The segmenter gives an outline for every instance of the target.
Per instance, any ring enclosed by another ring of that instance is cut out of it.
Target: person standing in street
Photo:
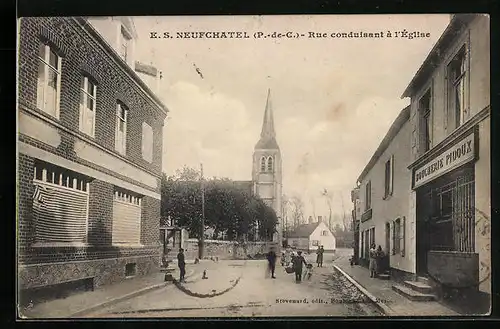
[[[178,266],[180,270],[180,277],[179,281],[181,282],[185,282],[185,256],[183,252],[184,251],[181,247],[177,256],[178,264]]]
[[[267,255],[268,265],[268,269],[271,273],[271,278],[276,279],[275,275],[275,271],[276,261],[277,256],[274,250],[274,248],[271,248]]]
[[[322,267],[323,262],[323,258],[324,250],[323,246],[319,246],[317,252],[317,265],[318,267]]]
[[[375,244],[372,244],[372,245],[369,251],[369,264],[370,278],[374,278],[376,277],[377,269],[377,252]]]
[[[302,255],[302,251],[298,251],[296,256],[294,257],[292,261],[296,279],[296,283],[300,283],[302,279],[302,274],[303,264],[307,265],[307,264],[303,256]]]

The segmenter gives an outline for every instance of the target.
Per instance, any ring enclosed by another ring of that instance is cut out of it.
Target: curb
[[[368,291],[360,284],[354,279],[346,273],[339,267],[337,265],[333,265],[334,268],[338,271],[347,279],[359,289],[364,295],[368,297],[380,312],[381,312],[385,315],[389,315],[393,312],[392,311],[388,306],[381,302],[372,294]]]
[[[173,282],[163,282],[158,284],[157,284],[137,290],[132,292],[115,298],[110,300],[73,313],[68,316],[70,318],[77,318],[93,312],[99,309],[107,307],[112,305],[138,296],[163,287],[167,286]],[[196,272],[192,269],[190,275],[186,275],[187,278],[191,276]]]

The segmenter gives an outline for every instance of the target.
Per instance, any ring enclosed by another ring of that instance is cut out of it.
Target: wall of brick
[[[80,136],[79,121],[80,83],[83,73],[98,81],[95,142],[114,152],[114,135],[116,100],[121,100],[129,107],[127,143],[127,158],[141,168],[159,176],[161,172],[162,134],[164,115],[161,111],[133,81],[93,38],[86,33],[83,27],[71,19],[56,18],[22,18],[21,23],[19,60],[19,86],[20,110],[27,108],[49,118],[44,112],[36,108],[36,93],[38,62],[37,56],[39,40],[48,40],[58,51],[63,58],[62,63],[60,110],[60,118],[54,121],[75,133],[70,133],[58,128],[61,139],[59,147],[55,148],[22,134],[19,140],[73,161],[78,162],[102,171],[107,170],[76,158],[74,150],[75,139]],[[159,259],[159,248],[157,242],[160,206],[159,201],[145,197],[143,210],[141,235],[145,248],[118,248],[111,245],[113,185],[97,180],[90,182],[88,247],[33,247],[35,229],[32,216],[33,172],[34,158],[19,154],[18,240],[19,244],[19,287],[23,289],[94,277],[95,287],[124,279],[126,262],[137,262],[137,275],[146,275],[157,268]],[[141,149],[142,125],[144,121],[154,128],[154,156],[152,165],[143,160]],[[130,182],[133,178],[119,177]]]
[[[32,215],[32,196],[34,191],[33,178],[33,169],[34,159],[21,153],[19,157],[18,214],[18,259],[20,264],[31,264],[67,262],[126,257],[146,257],[159,258],[160,248],[158,243],[160,210],[159,201],[148,197],[144,198],[142,217],[142,228],[141,232],[143,248],[132,248],[122,247],[118,248],[111,245],[113,185],[95,179],[90,183],[89,202],[89,219],[88,246],[84,247],[33,247],[35,228]]]
[[[80,83],[83,74],[89,75],[96,80],[98,85],[96,111],[95,141],[110,150],[114,151],[116,103],[118,99],[122,101],[129,107],[127,143],[127,158],[136,164],[160,176],[161,170],[161,144],[163,123],[165,116],[158,107],[149,99],[144,91],[134,84],[133,79],[140,79],[126,74],[121,67],[85,30],[81,25],[72,19],[57,17],[46,18],[39,17],[21,19],[20,47],[19,52],[19,93],[20,101],[36,107],[36,96],[38,61],[37,57],[39,40],[46,40],[55,45],[62,58],[61,94],[59,122],[65,127],[78,132],[80,89]],[[142,133],[142,125],[144,121],[153,127],[154,135],[154,155],[152,164],[142,159],[141,145]],[[75,138],[62,132],[63,140],[60,147],[61,155],[65,156],[67,148],[71,151]]]
[[[204,258],[217,257],[220,259],[245,259],[247,255],[254,256],[257,254],[263,254],[269,252],[270,248],[273,247],[277,248],[277,243],[269,242],[248,242],[245,246],[241,245],[234,241],[205,240]],[[198,258],[198,239],[187,239],[183,241],[183,247],[186,259],[190,260]]]

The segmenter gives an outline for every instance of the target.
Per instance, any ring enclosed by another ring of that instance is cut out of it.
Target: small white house
[[[323,221],[314,223],[304,224],[297,227],[289,236],[287,240],[288,244],[289,245],[303,251],[312,252],[317,250],[318,246],[323,246],[326,253],[327,252],[334,252],[336,248],[336,238]]]

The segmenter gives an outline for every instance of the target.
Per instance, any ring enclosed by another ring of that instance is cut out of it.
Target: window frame
[[[150,163],[153,163],[154,153],[154,132],[153,127],[146,122],[143,122],[142,125],[141,152],[142,158],[146,161]],[[145,131],[146,126],[150,128],[147,128],[151,135],[150,137],[149,144],[147,147],[144,138],[146,135],[146,129]],[[148,146],[150,151],[148,151]]]
[[[448,122],[451,122],[452,126],[449,132],[453,131],[465,123],[470,117],[470,87],[469,83],[470,79],[470,56],[469,43],[468,39],[466,41],[462,41],[450,57],[446,65],[446,89],[447,94],[446,99],[447,103],[446,110],[446,126],[449,126]],[[463,89],[463,108],[459,111],[457,109],[456,94],[458,82],[462,82]],[[456,78],[452,76],[454,72],[452,65],[456,62],[458,56],[463,55],[463,60],[462,64],[464,68]],[[460,112],[459,115],[456,114]]]
[[[52,117],[59,119],[60,117],[60,104],[61,88],[62,66],[62,57],[55,47],[48,42],[41,40],[40,39],[38,47],[43,46],[44,48],[44,58],[41,58],[39,52],[37,55],[38,62],[37,60],[38,65],[43,64],[44,66],[44,74],[42,103],[45,104],[46,103],[49,78],[49,73],[51,69],[57,75],[56,82],[56,96],[54,114],[46,109],[45,106],[41,107],[39,103],[39,94],[40,92],[39,87],[40,83],[38,82],[40,78],[38,70],[37,73],[37,95],[36,104],[37,108],[41,110]],[[52,53],[56,56],[57,64],[57,68],[53,67],[50,63],[50,54]]]
[[[262,156],[260,162],[260,172],[266,172],[267,166],[267,161],[265,156]]]
[[[115,150],[122,155],[126,155],[127,141],[127,133],[128,115],[129,109],[123,102],[117,101],[116,113],[115,136]],[[120,122],[123,122],[123,138],[119,144],[120,132]],[[121,115],[123,110],[123,117]]]
[[[365,186],[365,211],[367,211],[371,209],[371,180],[368,180]]]
[[[424,153],[428,151],[432,148],[433,140],[433,116],[432,103],[433,95],[432,90],[434,89],[430,85],[421,95],[418,101],[419,123],[419,128],[420,132],[419,134],[420,144],[423,145],[423,149],[421,146],[420,148]],[[423,102],[425,97],[428,97],[428,102],[427,106],[423,106],[424,104]]]
[[[95,80],[86,74],[82,75],[84,85],[80,88],[81,96],[83,99],[83,103],[84,104],[80,103],[80,122],[79,127],[80,131],[91,137],[95,138],[95,128],[97,105],[97,92],[98,86]],[[93,100],[93,110],[92,108],[93,114],[92,127],[90,135],[84,126],[88,122],[87,119],[88,111],[90,110],[87,105],[88,96]],[[93,95],[88,94],[88,85],[90,82],[93,86]]]
[[[89,233],[90,187],[91,178],[79,173],[44,161],[36,160],[33,166],[33,177],[32,184],[36,187],[54,189],[60,191],[66,191],[86,196],[85,231],[84,242],[76,242],[36,241],[36,232],[35,235],[35,241],[32,246],[36,248],[69,247],[80,246],[84,246],[88,245]]]
[[[268,156],[266,162],[266,171],[269,172],[273,172],[274,170],[274,160],[272,156]]]

